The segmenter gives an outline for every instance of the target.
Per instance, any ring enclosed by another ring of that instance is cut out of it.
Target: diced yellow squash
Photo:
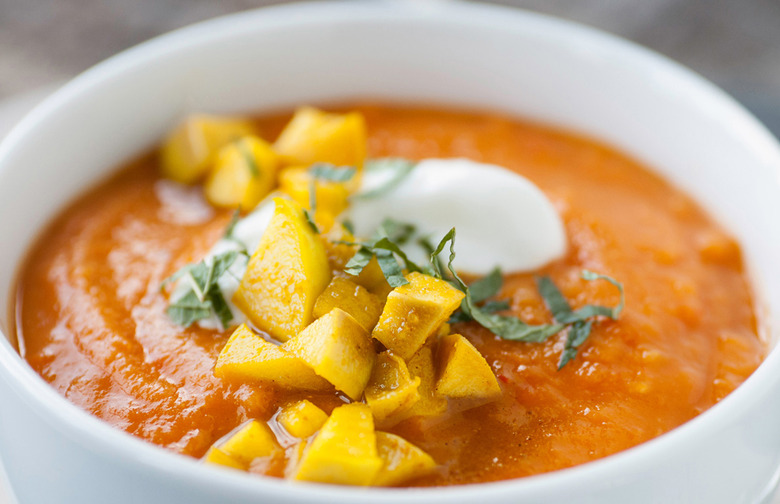
[[[234,208],[239,207],[245,211],[252,210],[274,187],[276,183],[277,157],[270,144],[259,138],[252,136],[245,136],[223,147],[219,152],[215,163],[204,185],[204,192],[207,199],[215,206]]]
[[[246,471],[247,467],[246,465],[217,448],[212,446],[201,460],[206,463],[210,464],[223,466],[244,471]]]
[[[377,450],[384,463],[382,468],[372,484],[376,486],[392,486],[401,484],[410,479],[427,475],[433,471],[437,465],[432,457],[415,445],[396,435],[383,432],[376,432]]]
[[[450,334],[440,340],[437,349],[437,361],[439,372],[439,377],[436,384],[436,393],[447,397],[485,399],[495,398],[502,393],[496,377],[486,360],[479,352],[466,338],[459,334]]]
[[[388,351],[378,355],[370,380],[364,392],[366,401],[371,409],[378,424],[383,425],[383,421],[392,415],[398,415],[410,409],[414,404],[420,400],[418,389],[421,381],[419,377],[412,377],[404,360]]]
[[[267,425],[256,420],[252,420],[244,425],[222,443],[218,443],[218,449],[241,463],[248,468],[250,464],[254,459],[262,457],[271,457],[281,454],[281,448],[278,443],[274,434]]]
[[[436,394],[435,389],[436,372],[433,353],[430,345],[425,345],[407,362],[410,375],[420,379],[420,383],[417,389],[420,399],[412,405],[410,409],[395,414],[382,421],[382,426],[391,426],[405,419],[417,416],[429,417],[442,415],[447,409],[448,403],[446,398]]]
[[[345,278],[339,277],[334,277],[329,285],[317,299],[314,308],[314,317],[319,318],[330,312],[334,308],[339,308],[348,313],[369,333],[377,323],[382,312],[383,304],[381,299],[368,291],[363,287]]]
[[[313,322],[297,335],[286,342],[282,347],[295,355],[314,369],[315,373],[327,380],[353,400],[359,400],[369,379],[376,356],[374,344],[366,330],[351,316],[339,308],[336,308]]]
[[[360,113],[334,114],[308,107],[304,107],[297,110],[294,116],[281,133],[274,145],[275,150],[283,157],[288,164],[310,165],[317,162],[328,163],[338,166],[352,166],[359,169],[364,163],[367,147],[367,133],[364,119]]]
[[[215,377],[239,383],[249,381],[264,381],[271,382],[280,387],[288,389],[317,390],[318,391],[331,389],[330,383],[316,375],[312,368],[297,357],[276,345],[265,340],[243,324],[236,329],[219,355],[215,367]]]
[[[162,172],[165,177],[182,183],[191,184],[199,181],[208,171],[218,150],[232,141],[243,136],[253,134],[254,126],[248,121],[232,118],[203,115],[195,115],[189,117],[170,133],[162,146],[160,155]]]
[[[438,328],[436,332],[436,336],[437,338],[441,338],[450,334],[451,328],[450,324],[445,322]]]
[[[343,271],[347,263],[354,255],[358,246],[349,245],[339,242],[354,242],[356,238],[341,224],[336,224],[330,228],[327,232],[321,235],[326,251],[331,269],[334,271]]]
[[[464,296],[463,292],[453,287],[445,281],[422,273],[412,272],[407,275],[408,284],[395,288],[389,295],[380,319],[371,335],[381,342],[388,348],[405,359],[410,359],[459,306]]]
[[[255,326],[281,341],[285,341],[299,332],[311,322],[314,303],[330,281],[331,274],[323,243],[306,220],[300,206],[295,202],[280,198],[274,198],[275,211],[270,223],[263,235],[257,249],[250,258],[247,269],[233,298],[234,303],[251,319]]]
[[[346,183],[320,180],[314,180],[316,206],[313,216],[316,223],[324,230],[329,230],[333,226],[336,217],[344,211],[348,205],[349,190]],[[288,194],[305,209],[311,210],[310,190],[313,178],[307,167],[290,167],[282,171],[279,175],[279,182],[280,190]]]
[[[389,284],[380,267],[376,257],[373,257],[360,273],[354,279],[355,283],[363,286],[370,292],[376,295],[382,299],[386,299],[393,289]]]
[[[277,420],[287,432],[293,436],[300,438],[306,438],[310,436],[320,429],[329,416],[321,409],[308,400],[302,400],[284,407],[277,416]]]
[[[294,479],[324,483],[358,485],[364,486],[372,484],[384,464],[377,452],[377,444],[372,415],[369,407],[360,403],[353,403],[336,408],[309,445],[295,471]]]

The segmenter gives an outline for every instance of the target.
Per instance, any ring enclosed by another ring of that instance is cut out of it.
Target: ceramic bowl
[[[766,130],[723,92],[691,72],[651,52],[597,31],[535,14],[505,8],[455,2],[350,2],[302,4],[262,9],[213,20],[165,35],[115,56],[73,80],[26,117],[0,147],[0,306],[7,307],[19,264],[37,233],[63,206],[135,154],[151,147],[176,121],[189,112],[249,112],[364,98],[494,110],[580,132],[604,141],[636,157],[692,196],[740,240],[767,328],[780,311],[780,148]],[[0,338],[0,447],[8,475],[20,503],[295,503],[453,503],[457,502],[706,503],[759,502],[775,486],[780,457],[780,355],[776,350],[737,391],[699,417],[656,439],[605,459],[554,473],[498,483],[431,489],[365,489],[290,483],[206,466],[135,439],[80,410],[51,389],[20,357],[6,338]],[[0,325],[8,338],[13,315],[3,313]],[[776,335],[769,329],[765,337],[774,342]]]

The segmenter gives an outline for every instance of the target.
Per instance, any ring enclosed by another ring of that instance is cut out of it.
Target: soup
[[[530,272],[503,271],[500,290],[491,298],[505,302],[500,311],[532,325],[555,323],[549,299],[541,293],[539,278],[547,278],[573,307],[619,305],[620,293],[610,282],[583,280],[583,270],[607,274],[625,289],[625,307],[615,319],[603,316],[589,318],[587,339],[571,348],[572,324],[537,342],[509,341],[468,317],[452,319],[435,344],[477,350],[495,377],[499,393],[477,399],[442,393],[443,408],[436,414],[408,415],[381,427],[382,435],[396,436],[428,455],[435,465],[391,484],[422,486],[475,483],[521,477],[574,466],[624,450],[669,431],[711,407],[741,384],[757,367],[768,350],[759,335],[752,294],[737,243],[686,196],[627,156],[590,139],[493,114],[371,104],[345,107],[365,118],[368,158],[461,158],[501,166],[534,182],[560,215],[568,244],[564,255]],[[281,455],[254,457],[243,469],[270,476],[287,477],[315,446],[318,433],[295,436],[285,418],[292,405],[305,410],[310,404],[330,418],[347,403],[363,405],[362,390],[288,388],[267,380],[233,380],[215,376],[215,365],[236,329],[177,323],[170,315],[171,292],[159,287],[171,274],[207,255],[223,235],[235,212],[206,202],[201,185],[181,185],[163,178],[157,152],[140,157],[69,206],[40,236],[20,274],[17,300],[18,332],[23,355],[33,368],[67,399],[109,423],[147,441],[188,456],[203,457],[253,419],[270,428]],[[257,117],[250,126],[260,138],[275,140],[291,116],[287,115]],[[374,338],[378,361],[387,367],[397,361],[415,377],[411,356]],[[252,319],[246,329],[274,345],[283,341]],[[451,362],[440,356],[435,380],[443,380],[442,360]],[[309,208],[321,232],[323,219]]]

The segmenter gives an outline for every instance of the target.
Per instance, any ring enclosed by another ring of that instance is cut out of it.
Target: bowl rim
[[[37,415],[60,430],[87,441],[91,451],[110,456],[121,455],[122,459],[179,481],[221,489],[228,495],[261,496],[339,503],[362,503],[368,498],[380,502],[397,502],[400,497],[411,502],[461,500],[511,494],[515,499],[541,495],[552,495],[563,486],[574,487],[622,472],[640,470],[677,445],[691,444],[732,419],[738,412],[756,402],[761,391],[771,386],[771,378],[780,375],[780,352],[775,345],[754,373],[725,399],[691,420],[649,441],[601,459],[558,471],[516,479],[495,482],[432,488],[357,488],[310,483],[291,485],[283,480],[247,475],[226,469],[205,466],[188,457],[173,453],[139,439],[93,416],[65,399],[37,375],[4,336],[0,341],[0,378],[7,381]],[[423,3],[380,1],[366,3],[332,0],[323,2],[304,2],[264,7],[219,17],[169,32],[112,56],[76,77],[31,111],[0,143],[0,171],[5,169],[4,162],[17,144],[66,104],[93,88],[164,56],[219,39],[229,31],[261,30],[308,23],[318,24],[338,20],[375,20],[411,17],[437,23],[494,23],[515,28],[534,26],[537,34],[543,27],[547,37],[585,44],[606,54],[630,55],[638,68],[673,76],[676,85],[682,83],[710,107],[709,112],[733,121],[732,128],[750,141],[752,148],[780,164],[780,145],[762,124],[727,94],[694,72],[659,54],[624,39],[581,24],[511,7],[454,1]]]

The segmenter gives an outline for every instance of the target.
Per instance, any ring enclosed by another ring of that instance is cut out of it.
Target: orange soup
[[[441,416],[412,416],[386,429],[425,451],[436,462],[436,469],[402,483],[409,486],[452,485],[515,478],[557,470],[605,457],[661,435],[705,411],[734,390],[756,369],[767,351],[758,330],[751,290],[737,243],[685,195],[629,157],[590,139],[497,115],[400,106],[358,105],[349,108],[365,117],[369,158],[396,157],[411,159],[462,157],[503,166],[529,179],[547,195],[563,219],[569,246],[566,256],[533,273],[506,273],[498,298],[509,302],[508,312],[533,325],[553,321],[534,279],[548,275],[574,308],[590,304],[614,306],[619,292],[610,283],[583,281],[581,270],[593,270],[619,280],[625,288],[626,306],[618,320],[599,319],[573,359],[558,370],[566,339],[565,330],[538,344],[504,340],[472,321],[453,323],[451,331],[462,335],[483,355],[500,384],[501,396],[472,408],[453,401]],[[116,427],[172,451],[201,458],[215,442],[251,418],[268,423],[287,452],[283,462],[251,465],[249,471],[282,477],[292,454],[276,419],[280,406],[306,398],[328,414],[349,400],[341,393],[288,390],[263,381],[238,383],[214,377],[215,361],[233,331],[178,326],[165,314],[169,298],[159,285],[179,268],[200,259],[222,235],[233,211],[213,207],[204,200],[201,187],[180,185],[162,178],[155,153],[143,156],[77,200],[41,233],[20,274],[17,300],[18,332],[24,357],[39,374],[69,400]],[[290,115],[257,118],[254,122],[259,136],[274,141]]]

